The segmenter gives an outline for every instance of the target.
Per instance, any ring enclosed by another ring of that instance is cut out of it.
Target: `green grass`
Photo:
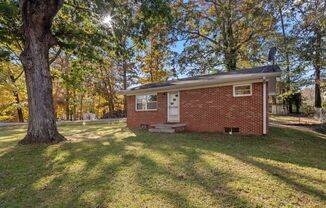
[[[217,134],[196,134],[192,133],[176,134],[154,134],[139,130],[129,130],[122,122],[114,124],[88,124],[84,126],[80,124],[60,126],[60,130],[70,141],[50,146],[44,145],[21,146],[16,144],[24,135],[25,131],[24,127],[12,127],[0,128],[0,207],[156,207],[326,207],[326,141],[324,135],[290,129],[272,128],[269,137],[233,136]]]

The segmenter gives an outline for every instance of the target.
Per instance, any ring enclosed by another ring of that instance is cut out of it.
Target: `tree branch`
[[[24,72],[24,70],[22,70],[19,75],[15,78],[14,77],[13,82],[15,82],[21,77]]]
[[[239,48],[244,44],[248,42],[252,39],[255,34],[255,32],[251,32],[249,36],[248,35],[248,39],[247,37],[244,41],[240,42],[237,46],[237,50]]]
[[[91,10],[89,8],[83,7],[78,6],[78,5],[79,4],[74,1],[75,4],[72,4],[66,1],[64,4],[69,6],[75,9],[75,11],[80,10],[87,11],[85,12],[90,12]]]
[[[196,35],[205,39],[217,45],[218,43],[217,41],[209,37],[202,34],[198,31],[191,31],[179,30],[184,33],[188,33],[194,35]]]
[[[58,58],[61,53],[62,49],[60,48],[56,53],[52,59],[50,60],[49,61],[49,65],[50,65]]]

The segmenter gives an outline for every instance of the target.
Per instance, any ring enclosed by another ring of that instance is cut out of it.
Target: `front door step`
[[[175,133],[175,129],[171,129],[161,128],[151,128],[150,127],[149,132],[162,133]]]
[[[150,126],[152,128],[149,128],[149,132],[155,132],[170,133],[181,132],[185,130],[186,124],[180,123],[176,123],[172,124],[171,123],[167,124],[154,124]]]

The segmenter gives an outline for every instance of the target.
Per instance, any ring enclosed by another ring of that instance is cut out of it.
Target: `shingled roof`
[[[191,77],[179,79],[172,80],[164,82],[146,84],[131,88],[127,90],[124,90],[119,93],[123,94],[133,94],[137,92],[142,92],[158,90],[178,89],[178,88],[194,86],[203,86],[213,84],[221,83],[225,83],[233,81],[254,79],[266,77],[275,77],[280,76],[281,72],[279,66],[275,65],[267,65],[269,66],[264,66],[252,68],[244,69],[233,70],[228,72],[220,72],[212,74],[202,75]]]

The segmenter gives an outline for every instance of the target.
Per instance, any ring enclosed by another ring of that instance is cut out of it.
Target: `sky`
[[[173,46],[172,45],[171,50],[180,54],[183,50],[184,48],[185,41],[179,41],[174,45],[176,46]]]

